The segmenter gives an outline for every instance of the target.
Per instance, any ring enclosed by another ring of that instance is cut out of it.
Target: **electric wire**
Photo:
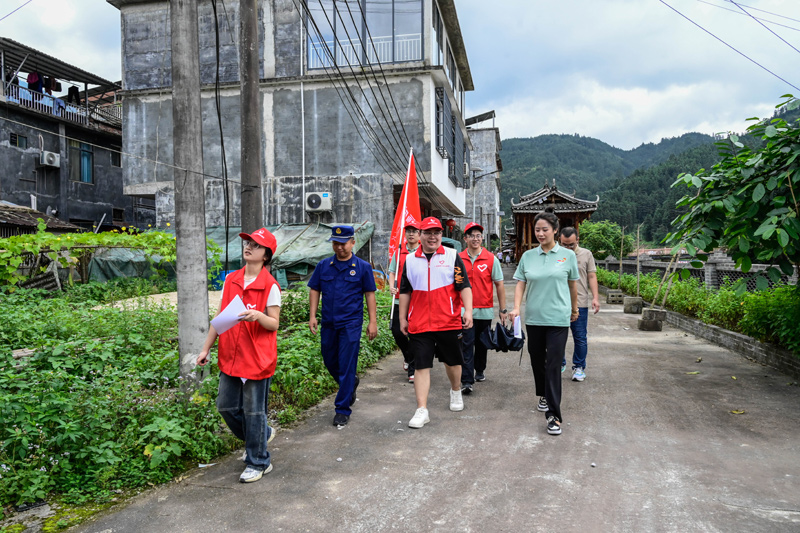
[[[27,5],[33,1],[34,0],[28,0],[28,1],[18,7],[5,15],[1,19],[0,17],[0,22],[1,22],[7,18]]]
[[[356,131],[381,167],[390,176],[394,173],[387,169],[384,163],[397,169],[397,162],[392,160],[386,152],[384,146],[381,154],[382,158],[373,150],[373,146],[368,143],[361,132],[356,119],[347,104],[349,103],[343,95],[343,91],[335,81],[327,68],[322,68],[342,102],[343,107],[353,122]],[[292,0],[301,18],[306,29],[307,34],[311,35],[311,31],[309,27],[309,20],[314,27],[314,31],[320,39],[325,45],[325,50],[330,58],[334,57],[327,44],[322,37],[316,22],[310,14],[304,17],[304,11],[298,5],[296,0]],[[374,148],[378,150],[379,142],[370,135],[370,129],[367,124],[362,123],[366,134],[373,140]],[[319,54],[319,50],[317,50],[318,58],[323,59]],[[352,107],[359,108],[354,103]],[[304,0],[299,0],[302,5]]]
[[[392,149],[390,153],[391,157],[401,170],[403,166],[403,155],[399,155],[402,151],[398,152],[397,146],[391,142],[372,107],[364,91],[352,66],[347,60],[349,68],[359,90],[370,111],[377,121],[379,126],[383,132],[384,137]],[[335,56],[335,52],[330,54],[332,65],[342,80],[352,101],[354,106],[360,115],[366,127],[374,133],[374,139],[384,150],[388,151],[380,138],[370,124],[365,112],[359,105],[349,85],[345,82],[345,77],[336,60]],[[324,42],[326,50],[330,50],[309,10],[306,6],[306,11],[311,18],[321,42]],[[329,27],[334,28],[334,23],[328,16],[327,12],[320,1],[320,6],[325,17]],[[337,44],[342,47],[342,43],[334,33],[334,46]]]
[[[800,22],[800,19],[796,19],[761,9],[746,5],[742,4],[743,6],[753,10],[763,12],[771,15],[790,20],[797,22]],[[724,2],[733,3],[733,0],[723,0]]]
[[[767,68],[737,49],[702,26],[672,6],[668,4],[663,0],[657,0],[661,3],[697,27],[746,59],[772,75],[800,92],[800,88],[789,82],[782,77]]]
[[[715,4],[706,0],[696,0],[701,3],[702,3],[721,9],[725,10],[738,15],[744,15],[744,14],[734,9]],[[754,19],[762,21],[785,28],[795,31],[800,31],[800,29],[773,21],[757,17],[753,17]],[[780,16],[779,14],[774,16]]]
[[[794,46],[780,36],[771,29],[764,24],[757,18],[744,9],[741,5],[736,3],[735,1],[731,0],[731,2],[736,6],[744,13],[750,17],[763,27],[768,31],[777,37],[783,42],[789,46],[794,50],[800,54],[800,51]]]
[[[390,125],[387,117],[380,104],[380,101],[376,98],[376,104],[396,144],[392,144],[396,153],[398,150],[398,145],[402,147],[403,141],[397,130]],[[348,41],[352,44],[354,42],[347,28],[347,24],[344,19],[339,8],[337,8],[334,2],[334,21],[327,20],[332,28],[335,23],[335,15],[338,14]],[[362,94],[371,111],[388,142],[393,143],[386,134],[386,131],[380,123],[380,117],[376,114],[363,90]],[[361,68],[368,88],[372,91],[373,96],[375,96],[375,92],[372,86],[367,72],[364,68],[365,66],[359,56],[358,64]],[[357,79],[357,75],[349,59],[345,57],[348,66],[353,76]],[[345,0],[344,3],[350,13],[350,17],[353,22],[354,29],[356,24],[349,7],[349,3]],[[320,6],[327,19],[327,13],[321,2]],[[343,43],[335,36],[336,41],[343,47]],[[400,157],[404,156],[404,150],[400,150]],[[361,36],[355,35],[361,39]]]
[[[440,210],[444,213],[450,213],[450,209],[442,204],[434,195],[428,196],[428,200]],[[406,139],[410,146],[412,146],[409,139],[404,127],[401,119],[395,103],[395,109],[397,112],[397,120],[403,129],[406,136]],[[326,17],[329,27],[333,28],[335,20],[333,23],[327,15],[327,12],[323,6],[322,8],[322,2],[320,2],[320,6],[322,10]],[[346,28],[347,24],[340,15],[340,19],[345,30],[348,40],[352,43],[352,40]],[[417,180],[425,183],[426,181],[421,175],[417,167],[415,166]],[[352,17],[352,12],[349,8],[348,2],[345,0],[345,4],[350,12],[351,20],[353,21],[353,25],[356,26],[356,23],[353,16]],[[373,47],[377,59],[378,57],[377,51],[374,46],[374,43],[371,39],[371,34],[369,37]],[[334,57],[332,62],[337,69],[341,76],[341,71],[338,67]],[[348,60],[347,62],[354,77],[356,77],[356,75],[352,68],[352,66]],[[338,42],[341,47],[342,43],[334,33],[334,38],[335,42]],[[322,37],[321,32],[317,31],[320,38],[320,40],[324,42],[324,40]],[[388,89],[388,82],[385,77],[385,72],[384,74],[384,80]],[[359,60],[359,65],[363,68],[364,66]],[[383,73],[382,67],[378,61],[379,67]],[[313,14],[312,16],[309,11],[308,15],[313,19]],[[365,16],[362,7],[362,16],[366,17]],[[395,98],[391,97],[393,102]],[[363,89],[361,94],[364,94]],[[327,43],[325,43],[326,47],[327,49]],[[361,7],[360,1],[359,6]],[[373,115],[375,114],[373,110]],[[400,151],[402,154],[402,149]],[[402,141],[399,142],[402,144]],[[359,87],[360,90],[360,84]],[[389,141],[389,139],[386,140]]]
[[[220,52],[219,21],[217,11],[217,0],[211,0],[212,8],[214,17],[216,66],[215,73],[215,104],[219,130],[221,159],[222,164],[223,198],[225,213],[224,217],[225,237],[225,256],[224,271],[229,271],[229,232],[230,204],[228,186],[228,172],[221,113],[220,78]]]

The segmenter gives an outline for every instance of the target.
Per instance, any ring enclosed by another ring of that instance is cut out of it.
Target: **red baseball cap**
[[[414,220],[410,220],[412,221],[407,222],[404,227],[403,229],[411,228],[415,229],[420,230],[420,223]]]
[[[277,241],[273,234],[265,228],[262,228],[250,234],[244,233],[239,234],[240,238],[252,241],[271,250],[274,255],[277,248]]]
[[[427,217],[421,222],[420,226],[420,230],[425,231],[423,230],[436,229],[443,229],[440,220],[435,217]]]
[[[483,226],[475,222],[469,222],[464,229],[463,234],[468,234],[472,229],[476,228],[483,232],[484,230]]]

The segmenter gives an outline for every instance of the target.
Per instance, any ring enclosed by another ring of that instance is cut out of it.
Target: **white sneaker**
[[[464,409],[464,405],[463,400],[462,393],[459,389],[455,391],[451,389],[450,392],[450,411],[460,411]]]
[[[262,470],[252,466],[248,465],[244,471],[240,476],[239,480],[243,483],[249,483],[257,481],[261,479],[263,475],[268,473],[272,471],[274,465],[270,464],[268,467]]]
[[[408,426],[412,428],[421,428],[430,421],[427,408],[418,408],[409,423]]]

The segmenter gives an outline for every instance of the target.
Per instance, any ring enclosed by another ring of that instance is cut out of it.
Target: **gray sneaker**
[[[270,472],[273,468],[272,462],[268,467],[263,470],[253,466],[248,465],[240,476],[239,480],[243,483],[249,483],[257,481],[261,479],[263,475]]]

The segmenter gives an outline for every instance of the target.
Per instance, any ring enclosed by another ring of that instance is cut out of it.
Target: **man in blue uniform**
[[[363,322],[363,307],[365,294],[369,318],[367,330],[369,339],[373,340],[377,335],[376,301],[375,296],[376,287],[370,264],[356,257],[352,252],[355,242],[353,226],[333,226],[330,239],[335,255],[325,259],[318,264],[308,283],[310,291],[310,307],[309,330],[315,335],[318,329],[317,310],[322,296],[321,329],[321,351],[326,368],[339,386],[335,402],[334,425],[339,426],[348,424],[352,405],[355,401],[358,384],[357,366]]]

